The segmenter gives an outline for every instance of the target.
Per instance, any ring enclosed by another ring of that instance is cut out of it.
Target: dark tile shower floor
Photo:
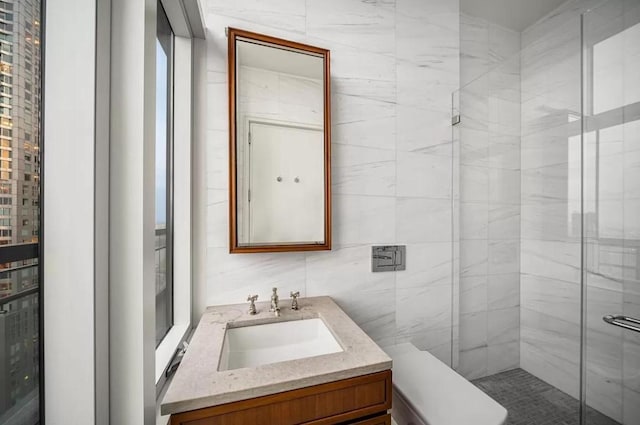
[[[579,401],[520,368],[471,381],[482,390],[506,408],[509,413],[506,425],[579,425]],[[589,408],[587,414],[587,425],[620,425],[619,423],[593,409]]]

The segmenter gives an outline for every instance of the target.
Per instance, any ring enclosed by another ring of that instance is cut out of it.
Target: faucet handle
[[[250,303],[249,310],[249,314],[254,315],[257,313],[255,302],[258,298],[258,295],[249,295],[247,299]]]
[[[291,291],[290,294],[292,301],[291,309],[294,310],[299,310],[298,299],[300,292],[298,291],[295,292]]]

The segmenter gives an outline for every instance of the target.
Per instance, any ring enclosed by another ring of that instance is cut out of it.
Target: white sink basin
[[[339,352],[344,351],[320,317],[312,319],[298,320],[226,329],[218,370],[219,371],[253,367],[261,365]]]

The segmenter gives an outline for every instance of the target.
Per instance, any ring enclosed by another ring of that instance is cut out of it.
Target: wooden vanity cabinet
[[[357,425],[390,425],[391,421],[388,411],[392,403],[392,389],[391,370],[381,372],[255,398],[171,415],[171,425],[296,425],[301,424],[314,425],[352,424]]]

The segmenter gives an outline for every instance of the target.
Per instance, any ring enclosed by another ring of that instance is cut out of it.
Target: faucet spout
[[[280,313],[279,302],[279,298],[277,293],[277,289],[275,286],[273,289],[272,287],[271,305],[270,312],[274,312],[276,317],[279,317]]]

